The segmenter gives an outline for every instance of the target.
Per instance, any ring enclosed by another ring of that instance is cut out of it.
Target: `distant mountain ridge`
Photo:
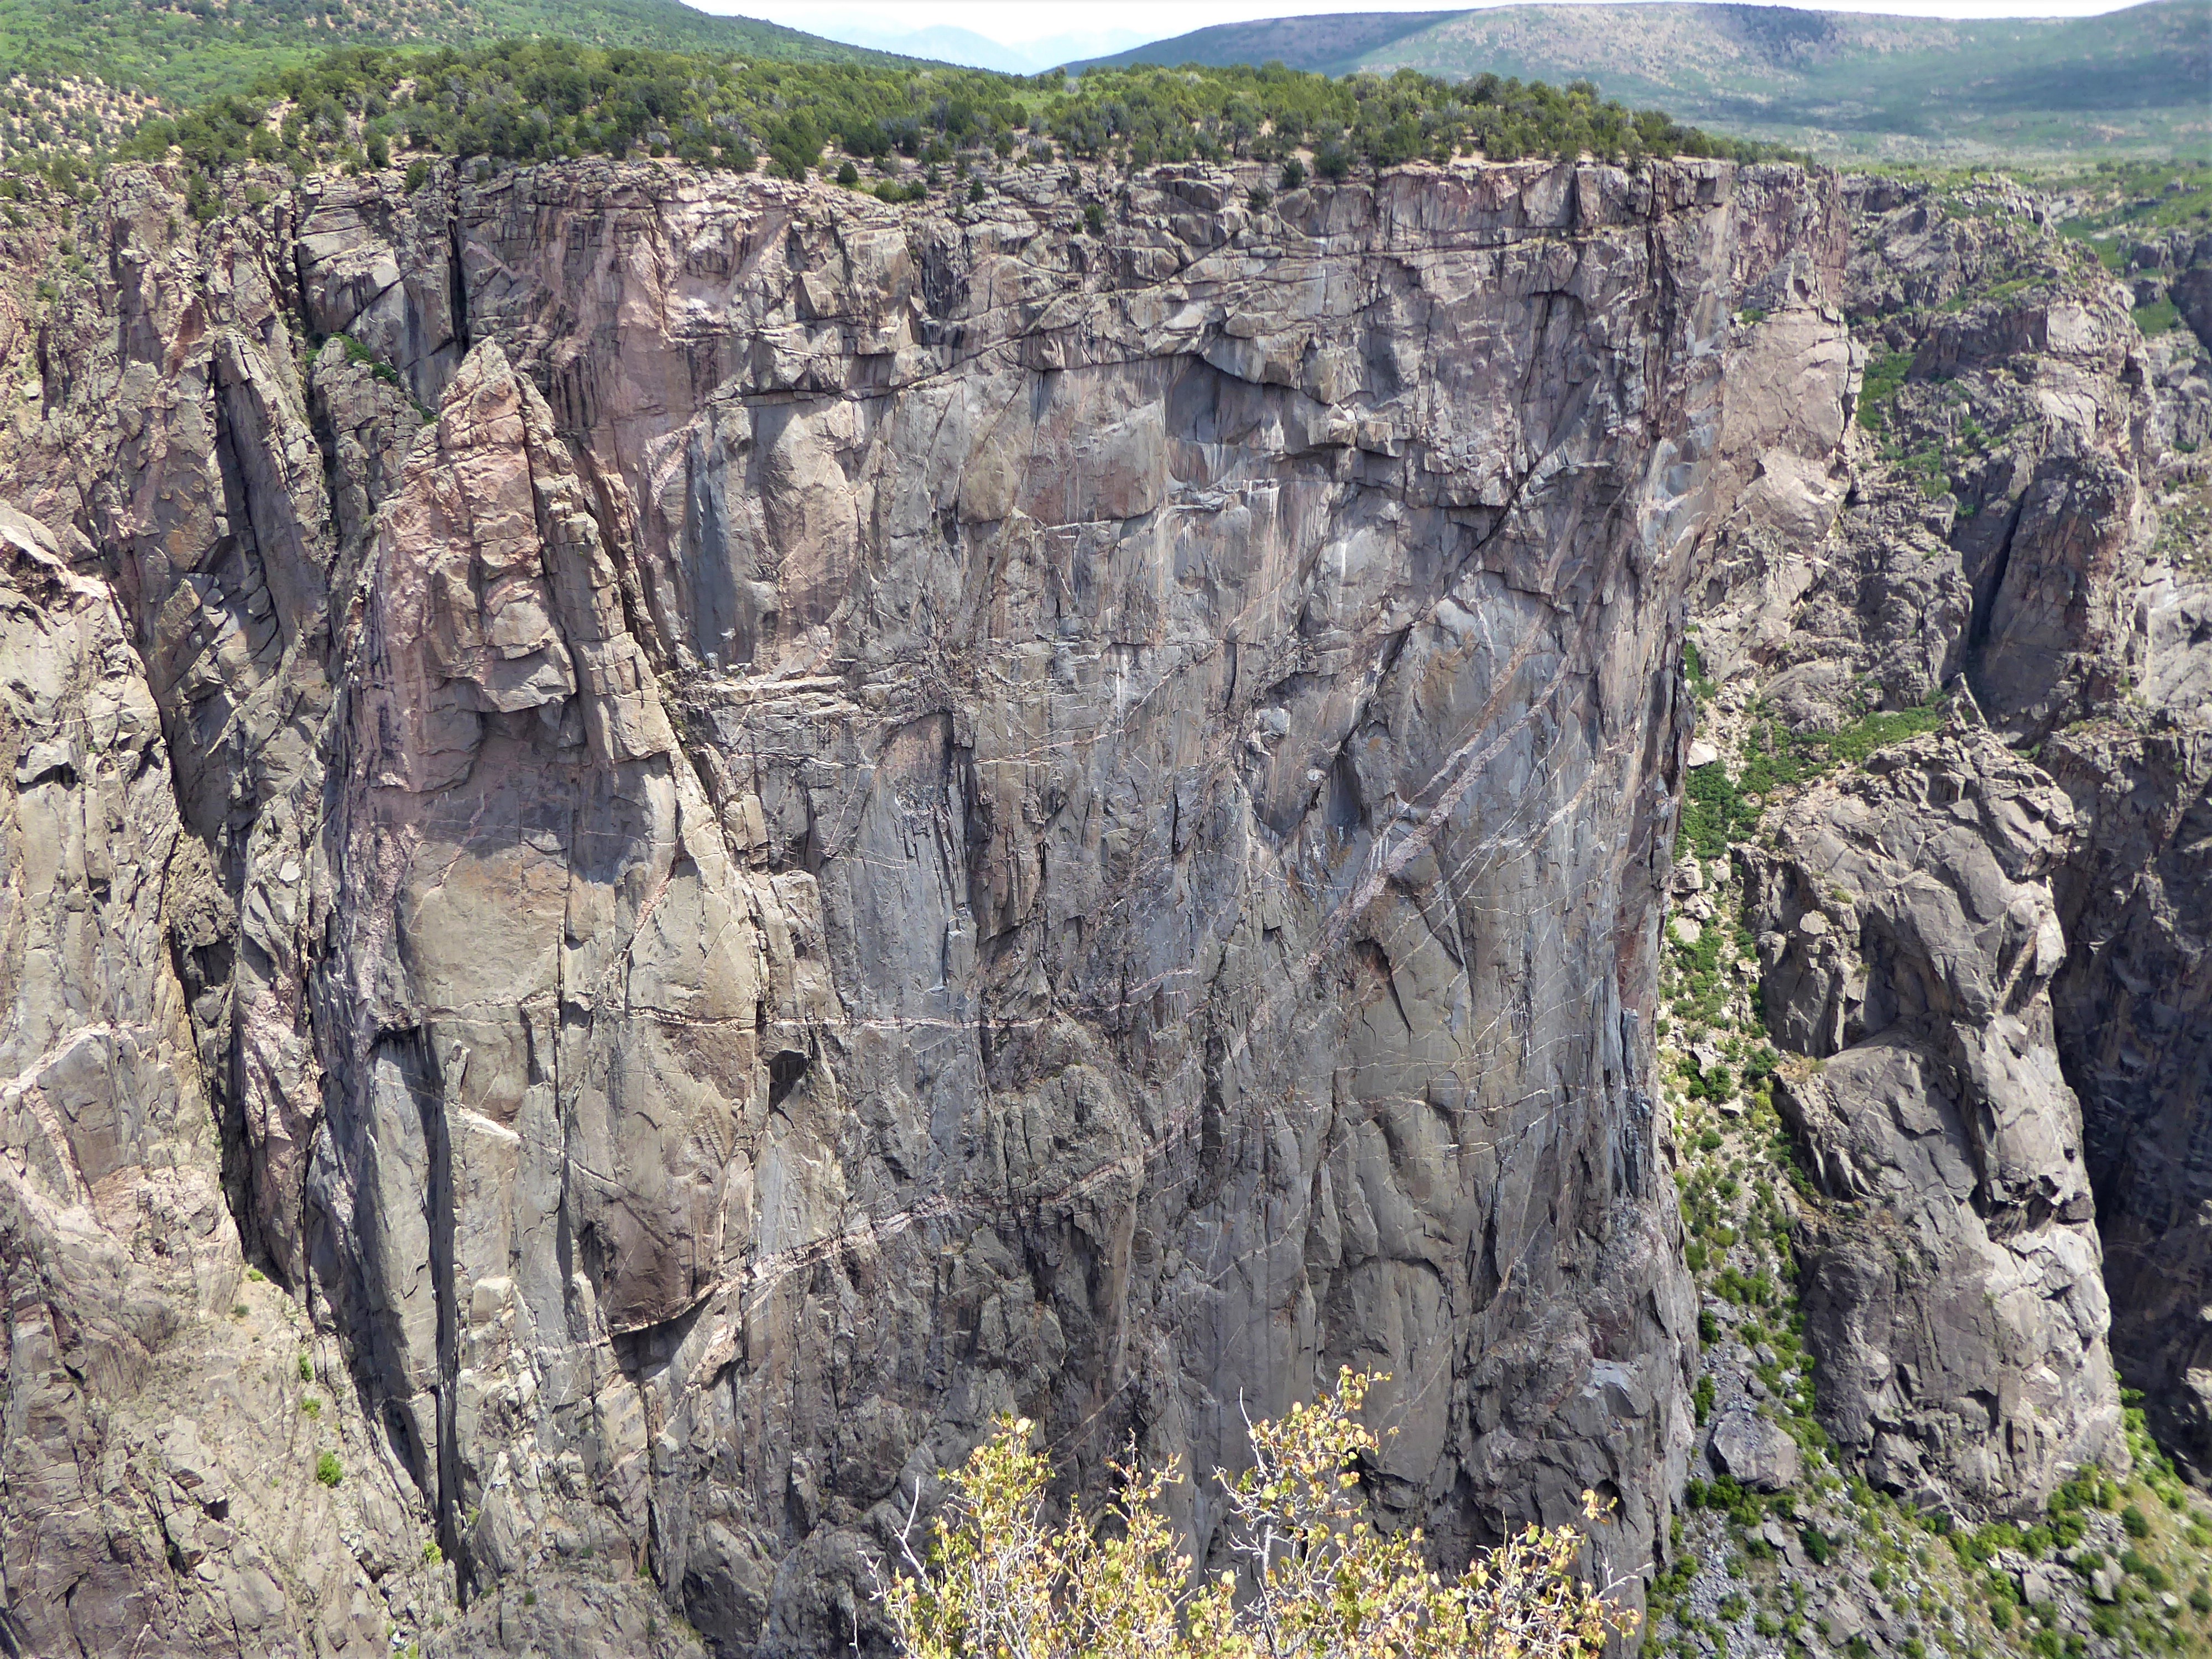
[[[960,26],[940,23],[902,27],[856,14],[825,12],[809,21],[835,40],[908,58],[1022,76],[1031,75],[1103,52],[1146,44],[1144,30],[1122,27],[1081,28],[1037,40],[1008,42]]]
[[[1985,153],[2212,152],[2212,2],[2161,0],[2093,18],[1974,21],[1800,10],[1786,7],[1653,0],[1653,3],[1528,5],[1445,13],[1377,12],[1296,16],[1206,28],[1096,61],[1106,64],[1283,64],[1333,75],[1410,68],[1455,78],[1486,72],[1559,82],[1588,76],[1625,102],[1663,104],[1680,120],[1823,152],[1936,157]]]

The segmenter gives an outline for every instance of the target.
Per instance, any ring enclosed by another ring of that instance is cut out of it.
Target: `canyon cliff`
[[[1910,1221],[1925,1263],[1892,1340],[1856,1322],[1887,1248],[1820,1228],[1805,1264],[1856,1274],[1862,1290],[1829,1304],[1822,1418],[1848,1442],[1896,1452],[1893,1490],[1951,1498],[2008,1489],[2027,1507],[2099,1439],[2117,1455],[2117,1404],[2108,1389],[2053,1413],[2054,1395],[2101,1370],[2103,1336],[2163,1442],[2201,1480],[2212,1465],[2212,1386],[2198,1311],[2212,1303],[2212,1261],[2204,1249],[2207,952],[2205,826],[2212,794],[2212,358],[2188,325],[2145,337],[2131,313],[2167,289],[2186,300],[2212,267],[2212,246],[2148,248],[2169,268],[2124,283],[2052,227],[2067,209],[1999,179],[1958,193],[1863,178],[1845,182],[1852,252],[1838,294],[1860,352],[1893,377],[1831,450],[1802,438],[1784,452],[1817,455],[1779,508],[1753,499],[1717,526],[1696,601],[1699,639],[1723,689],[1711,725],[1771,750],[1774,732],[1835,731],[1867,710],[1946,708],[1952,742],[1869,761],[1881,776],[1790,803],[1745,860],[1767,1029],[1785,1053],[1846,1066],[1782,1087],[1778,1098],[1831,1193],[1905,1194],[1872,1207],[1887,1229],[1948,1186],[1977,1218],[1957,1240],[1926,1214]],[[1994,1246],[2024,1259],[1966,1279],[2019,1312],[1995,1318],[1934,1286]],[[1932,1038],[1954,1052],[1909,1085],[1897,1070]],[[1950,1176],[1910,1167],[1945,1140]],[[2009,1468],[1993,1488],[1993,1472],[2036,1443],[2056,1452]],[[1952,1447],[1924,1467],[1911,1443]],[[1856,1138],[1858,1164],[1824,1158]],[[1787,337],[1746,349],[1786,358]]]
[[[1729,313],[1751,293],[1839,342],[1836,192],[1795,168],[1547,167],[1406,172],[1251,208],[1225,178],[1165,173],[1126,188],[1091,234],[1080,179],[1015,173],[984,204],[905,213],[827,188],[589,163],[428,183],[326,178],[200,222],[160,168],[118,172],[80,230],[93,267],[40,321],[38,404],[6,447],[23,652],[10,927],[9,1620],[30,1650],[381,1648],[385,1613],[441,1647],[635,1652],[702,1637],[721,1652],[823,1651],[871,1632],[870,1565],[921,1490],[1006,1410],[1032,1413],[1078,1482],[1127,1445],[1204,1469],[1239,1458],[1243,1418],[1308,1395],[1346,1364],[1388,1372],[1378,1500],[1457,1553],[1522,1518],[1568,1519],[1588,1488],[1620,1502],[1600,1564],[1626,1572],[1652,1558],[1691,1449],[1695,1316],[1648,1077],[1654,960],[1688,716],[1676,667],[1690,563],[1724,471]],[[1218,1516],[1199,1486],[1181,1515],[1202,1553]]]
[[[2023,406],[2016,466],[1942,521],[1877,480],[1852,417],[1883,288],[1925,270],[1886,204],[1794,166],[1418,166],[1260,203],[1230,170],[1006,168],[977,198],[899,209],[823,185],[587,161],[254,182],[204,218],[164,167],[117,168],[76,226],[83,269],[49,300],[0,304],[0,351],[25,372],[0,443],[7,769],[0,770],[0,1259],[9,1278],[0,1537],[6,1638],[21,1651],[809,1654],[881,1644],[871,1589],[896,1531],[1002,1412],[1034,1417],[1070,1488],[1097,1489],[1115,1456],[1236,1467],[1245,1425],[1357,1369],[1381,1372],[1372,1498],[1448,1556],[1607,1498],[1592,1571],[1632,1577],[1670,1559],[1673,1506],[1711,1437],[1693,1407],[1701,1343],[1654,1036],[1679,814],[1699,708],[1681,666],[1691,615],[1721,683],[1817,726],[1866,685],[1902,707],[1963,683],[1972,716],[1883,770],[1809,794],[1745,865],[1789,1115],[1823,1202],[1800,1241],[1826,1425],[1853,1467],[1912,1500],[1997,1515],[2119,1448],[2096,1205],[2124,1206],[2124,1265],[2169,1237],[2189,1179],[2190,998],[2201,999],[2203,764],[2195,586],[2145,574],[2147,459],[2197,406],[2151,390],[2118,301],[2014,339],[1978,310],[1913,350]],[[2191,726],[2106,724],[2136,636]],[[1201,1562],[1221,1517],[1202,1478],[1174,1491]],[[1925,1273],[1879,1270],[1899,1226],[1924,1244]],[[2056,365],[2043,392],[1996,372],[2021,351]],[[2166,1105],[2107,1103],[2149,1065]],[[2157,1345],[2136,1297],[2116,1345]]]

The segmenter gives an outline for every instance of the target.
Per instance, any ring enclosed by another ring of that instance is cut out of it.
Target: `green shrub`
[[[1698,701],[1701,703],[1711,702],[1717,696],[1717,687],[1705,674],[1701,654],[1694,639],[1686,636],[1683,646],[1685,674]]]
[[[2149,1521],[2136,1505],[2130,1504],[2122,1510],[2120,1517],[2123,1527],[2130,1537],[2140,1540],[2148,1536],[2150,1531]]]
[[[1955,1530],[1949,1534],[1948,1540],[1954,1553],[1971,1565],[1985,1565],[1999,1551],[2021,1548],[2022,1540],[2019,1531],[2008,1523],[2000,1522],[1989,1524],[1972,1532]]]
[[[665,154],[691,163],[751,171],[763,149],[780,175],[803,179],[832,144],[858,161],[897,154],[935,166],[984,151],[1011,158],[1026,130],[1030,159],[1126,157],[1134,168],[1162,161],[1265,160],[1310,146],[1324,177],[1344,178],[1360,160],[1378,166],[1474,149],[1495,161],[1591,152],[1613,161],[1683,154],[1760,159],[1773,147],[1695,131],[1656,111],[1631,111],[1583,81],[1562,88],[1487,75],[1463,82],[1403,71],[1384,81],[1239,66],[1094,68],[1079,77],[1040,81],[917,63],[778,61],[774,52],[605,48],[543,37],[426,52],[349,46],[265,73],[248,91],[208,100],[180,115],[149,120],[120,148],[127,157],[159,160],[174,145],[198,172],[212,174],[250,158],[305,167],[344,161],[383,167],[393,146],[526,164],[581,154]],[[1283,189],[1304,184],[1294,157],[1282,163]]]
[[[381,360],[365,346],[349,335],[339,334],[332,337],[340,342],[349,362],[366,368],[379,380],[395,386],[400,384],[400,378],[397,370],[392,365]]]
[[[1855,411],[1859,426],[1869,431],[1880,431],[1885,424],[1887,409],[1908,376],[1913,362],[1911,354],[1878,350],[1870,358],[1865,368]]]
[[[2056,1516],[2093,1508],[2110,1509],[2112,1501],[2110,1485],[2095,1468],[2085,1468],[2060,1486],[2053,1494],[2049,1505],[2050,1513]]]
[[[334,1451],[326,1449],[319,1455],[316,1466],[315,1479],[327,1488],[337,1488],[343,1480],[343,1471],[340,1461]]]
[[[1725,857],[1729,842],[1747,830],[1757,815],[1741,802],[1741,793],[1729,777],[1724,765],[1717,762],[1690,771],[1686,781],[1681,834],[1703,861]]]
[[[1826,750],[1829,759],[1853,765],[1862,764],[1873,752],[1941,728],[1947,715],[1947,704],[1938,702],[1902,710],[1875,712],[1836,732],[1810,739]]]
[[[2141,1579],[2154,1590],[2161,1590],[2168,1587],[2166,1575],[2159,1567],[2140,1551],[2132,1547],[2122,1553],[2118,1563],[2124,1572]]]
[[[2147,337],[2160,335],[2180,326],[2182,319],[2179,308],[2170,298],[2162,297],[2157,301],[2135,307],[2132,315],[2138,330]]]

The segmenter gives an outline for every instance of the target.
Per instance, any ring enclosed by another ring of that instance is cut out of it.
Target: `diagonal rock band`
[[[1756,1487],[1794,1480],[1797,1447],[1753,1413],[1697,1425],[1698,1322],[1653,1047],[1659,951],[1696,702],[1679,667],[1688,609],[1760,674],[1849,495],[1856,351],[1843,311],[1854,204],[1826,173],[1690,161],[1402,168],[1258,206],[1225,169],[1159,168],[1101,238],[1056,169],[1015,168],[987,203],[904,210],[828,188],[637,164],[338,178],[201,223],[164,167],[117,168],[87,222],[109,256],[42,324],[40,415],[0,438],[7,734],[0,1254],[9,1276],[5,1620],[24,1650],[385,1652],[392,1625],[442,1651],[826,1653],[882,1639],[867,1591],[890,1526],[1006,1412],[1035,1418],[1078,1488],[1121,1454],[1234,1467],[1243,1429],[1354,1367],[1376,1372],[1374,1501],[1448,1555],[1617,1499],[1591,1562],[1601,1580],[1661,1563],[1693,1458]],[[1928,1269],[1890,1273],[1848,1220],[1807,1236],[1808,1313],[1840,1382],[1822,1405],[1844,1455],[1903,1493],[1990,1515],[2109,1450],[2118,1418],[2081,1107],[2058,1064],[2064,1011],[2112,994],[2069,946],[2069,904],[2154,954],[2160,920],[2075,888],[2075,793],[1989,732],[1946,733],[1803,803],[1747,862],[1777,1040],[1825,1063],[1778,1095],[1827,1188],[1890,1194]],[[2066,696],[2095,696],[2106,637],[2057,599],[2069,529],[1996,570],[1914,587],[1966,637],[2057,641]],[[1221,1518],[1187,1486],[1177,1518],[1202,1562]],[[2002,704],[2047,722],[2078,711],[2045,685]],[[1929,1323],[1987,1292],[1996,1322]],[[1852,890],[1848,927],[1806,927]]]

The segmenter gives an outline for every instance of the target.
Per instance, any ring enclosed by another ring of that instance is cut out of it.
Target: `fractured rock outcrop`
[[[424,1612],[452,1599],[423,1577],[404,1498],[370,1453],[357,1412],[299,1375],[337,1357],[275,1288],[249,1274],[223,1189],[221,1147],[171,950],[184,950],[221,890],[179,816],[156,704],[122,614],[106,584],[73,573],[46,527],[0,507],[0,1262],[9,1297],[0,1337],[1,1621],[14,1651],[386,1654],[386,1591],[410,1583]],[[324,1453],[335,1458],[336,1489],[315,1479]]]
[[[2106,1341],[2109,1322],[2078,1105],[2059,1068],[2049,988],[2066,954],[2050,881],[2075,833],[2072,805],[2045,775],[1985,731],[1967,728],[1877,753],[1861,778],[1814,787],[1786,811],[1772,852],[1745,849],[1770,1030],[1796,1056],[1778,1077],[1777,1099],[1830,1203],[1800,1224],[1802,1291],[1822,1423],[1875,1481],[1917,1503],[1981,1514],[2035,1514],[2057,1483],[2084,1462],[2118,1453],[2119,1413]]]
[[[2127,286],[2050,230],[2051,214],[2009,186],[1990,186],[1966,203],[1887,179],[1844,180],[1854,224],[1843,294],[1861,364],[1887,358],[1887,386],[1865,387],[1829,471],[1749,494],[1714,536],[1694,618],[1707,665],[1740,713],[1756,701],[1797,732],[1849,726],[1868,710],[1907,708],[1963,684],[1994,727],[2063,786],[2075,823],[2045,877],[2063,921],[2067,958],[2050,986],[2058,1065],[2081,1103],[2083,1152],[2106,1243],[2114,1353],[2164,1441],[2200,1472],[2212,1467],[2200,1311],[2212,1306],[2212,1268],[2198,1212],[2212,1187],[2199,1132],[2208,1072],[2199,1033],[2212,962],[2203,946],[2202,824],[2212,782],[2212,566],[2202,438],[2212,362],[2185,330],[2146,340],[2130,319],[2131,305],[2202,271],[2194,249],[2172,240]],[[1788,455],[1812,455],[1832,422],[1826,398],[1815,396],[1771,440]],[[1802,357],[1769,318],[1736,346],[1747,360]]]
[[[2212,1469],[2212,1330],[2203,1313],[2212,1302],[2212,1162],[2203,1149],[2212,1079],[2212,730],[2173,726],[2138,732],[2118,721],[2099,721],[2053,736],[2041,757],[2075,805],[2078,850],[2053,881],[2071,949],[2051,992],[2063,1026],[2076,1034],[2066,1058],[2082,1101],[2113,1315],[2112,1346],[2124,1377],[2143,1391],[2160,1435],[2199,1478]],[[2212,638],[2198,652],[2212,659]]]

